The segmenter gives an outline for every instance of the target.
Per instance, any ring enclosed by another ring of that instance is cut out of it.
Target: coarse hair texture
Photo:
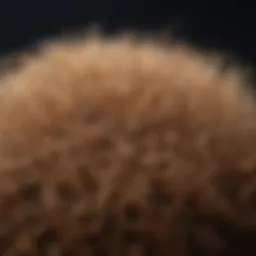
[[[45,45],[36,53],[26,58],[18,69],[5,75],[0,81],[0,255],[7,256],[61,256],[119,256],[173,256],[256,255],[256,131],[255,100],[236,69],[220,72],[218,62],[213,58],[182,45],[166,46],[148,41],[140,42],[127,38],[112,39],[93,37],[71,41],[53,42]]]

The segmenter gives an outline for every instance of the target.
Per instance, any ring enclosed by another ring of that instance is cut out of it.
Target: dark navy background
[[[250,2],[246,0],[238,2],[223,0],[206,0],[202,1],[196,0],[95,0],[64,0],[60,1],[54,0],[8,0],[0,2],[0,54],[16,51],[29,46],[43,38],[56,35],[64,31],[75,29],[96,23],[102,25],[108,33],[124,28],[136,29],[154,31],[161,29],[175,27],[179,37],[200,46],[226,50],[233,52],[248,62],[256,63],[256,39],[255,35],[256,15],[256,9],[253,5],[253,1]]]

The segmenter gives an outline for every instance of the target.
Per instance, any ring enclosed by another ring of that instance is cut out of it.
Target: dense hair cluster
[[[256,254],[256,132],[255,103],[236,72],[219,73],[217,64],[213,64],[211,59],[182,46],[159,46],[148,42],[140,43],[125,39],[112,40],[92,38],[78,41],[52,43],[43,47],[40,51],[23,62],[22,67],[1,79],[0,98],[0,255],[9,256],[23,255],[67,256],[71,255],[96,256],[158,256],[243,255],[248,256]]]

